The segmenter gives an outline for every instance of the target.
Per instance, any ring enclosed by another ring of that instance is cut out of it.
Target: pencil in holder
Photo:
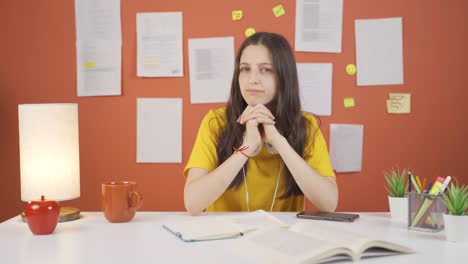
[[[436,232],[440,231],[444,229],[443,214],[446,213],[447,209],[444,202],[442,194],[434,195],[412,191],[408,193],[408,229],[413,230],[423,231],[430,232]]]

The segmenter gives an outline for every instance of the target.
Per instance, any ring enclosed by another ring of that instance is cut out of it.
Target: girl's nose
[[[253,70],[251,70],[249,77],[249,83],[259,83],[259,76],[257,71]]]

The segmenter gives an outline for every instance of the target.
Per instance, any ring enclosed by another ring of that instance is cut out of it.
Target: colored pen
[[[428,179],[424,178],[422,184],[423,188],[422,186],[422,189],[427,189],[427,184],[426,186],[427,180]]]
[[[410,174],[410,178],[412,183],[414,187],[417,192],[417,193],[421,193],[420,189],[419,188],[417,183],[416,182],[416,181],[411,172],[407,172]]]
[[[409,174],[408,181],[408,192],[411,192],[412,188],[411,187],[411,175],[412,174],[408,173]]]
[[[446,189],[451,179],[451,176],[447,176],[442,185],[441,190],[440,188],[440,193],[443,193]]]
[[[424,192],[426,195],[428,193],[431,188],[432,184],[432,182],[429,182],[428,186],[427,187]]]
[[[440,191],[443,185],[443,182],[446,180],[442,177],[437,177],[437,178],[436,182],[432,185],[432,187],[429,192],[429,194],[434,195],[438,194]]]
[[[420,180],[418,176],[416,174],[415,178],[416,176],[416,182],[418,186],[418,187],[422,192],[423,188],[423,187]]]

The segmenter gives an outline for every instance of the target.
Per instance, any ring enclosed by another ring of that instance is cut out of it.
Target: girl
[[[268,211],[302,211],[305,207],[304,195],[321,211],[334,211],[337,205],[338,193],[335,177],[330,161],[325,141],[315,118],[311,114],[301,111],[296,63],[293,52],[287,40],[283,37],[274,33],[259,32],[252,35],[245,40],[237,53],[229,100],[226,107],[209,111],[202,121],[192,152],[184,172],[187,177],[184,190],[184,200],[187,211],[193,215],[199,215],[203,210],[210,211],[253,211],[261,209]]]

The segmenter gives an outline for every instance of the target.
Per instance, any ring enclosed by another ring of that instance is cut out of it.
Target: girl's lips
[[[262,90],[252,89],[246,89],[246,92],[255,93],[259,93],[264,92]]]

